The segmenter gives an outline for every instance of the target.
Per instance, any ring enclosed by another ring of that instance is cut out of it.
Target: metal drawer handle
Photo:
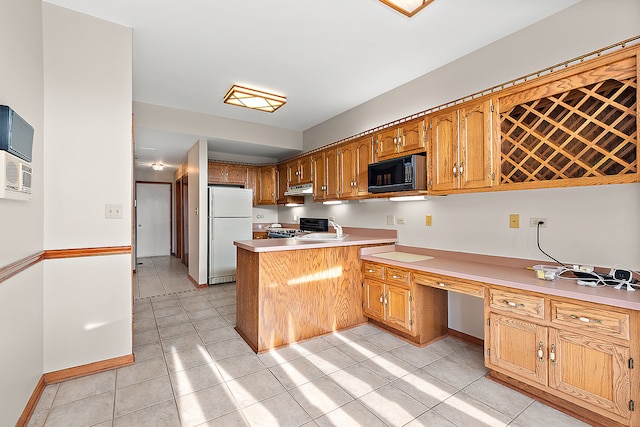
[[[569,317],[573,319],[576,319],[586,323],[593,323],[602,324],[602,320],[598,319],[591,319],[587,317],[582,316],[570,315]]]
[[[366,270],[369,272],[367,273],[372,273],[376,272],[376,270],[370,269]]]
[[[504,299],[503,302],[504,303],[512,307],[525,307],[525,305],[521,303],[518,303]]]
[[[402,276],[394,275],[392,275],[393,280],[394,279],[398,279],[403,277]]]
[[[450,286],[450,285],[443,283],[439,283],[439,286],[442,287],[446,287]]]
[[[543,351],[543,343],[541,342],[539,342],[539,346],[537,351],[537,355],[539,359],[540,363],[541,361],[542,363],[544,354]]]
[[[379,298],[380,303],[383,303],[383,298],[384,294],[381,294],[380,299]]]
[[[555,344],[552,344],[550,349],[550,353],[549,357],[553,365],[554,364],[556,363],[555,347]]]

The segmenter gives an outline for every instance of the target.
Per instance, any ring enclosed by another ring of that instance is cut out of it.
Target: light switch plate
[[[105,204],[105,219],[123,219],[123,205],[121,204]]]
[[[386,219],[387,225],[395,225],[396,223],[396,217],[393,215],[387,215]]]

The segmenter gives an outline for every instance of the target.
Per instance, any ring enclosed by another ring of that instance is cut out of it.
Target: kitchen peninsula
[[[254,351],[260,352],[342,329],[352,327],[367,321],[363,314],[361,285],[362,281],[359,253],[362,247],[394,244],[397,239],[397,230],[349,228],[345,226],[344,233],[349,235],[341,240],[316,241],[291,238],[237,241],[237,273],[236,286],[237,300],[236,329]]]

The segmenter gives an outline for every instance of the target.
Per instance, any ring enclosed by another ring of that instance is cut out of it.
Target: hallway
[[[137,281],[139,295],[134,302],[134,365],[46,386],[28,426],[97,426],[101,427],[142,426],[369,426],[493,426],[546,427],[550,425],[587,426],[582,422],[485,378],[482,348],[448,337],[421,349],[368,324],[316,338],[257,356],[235,331],[235,283],[218,285],[203,289],[181,289],[180,278],[186,271],[176,258],[160,257],[143,260]],[[173,292],[144,298],[147,283],[159,283]]]

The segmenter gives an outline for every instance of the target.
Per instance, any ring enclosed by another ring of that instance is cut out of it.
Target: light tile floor
[[[181,263],[180,259],[170,256],[164,256],[162,257],[155,257],[141,258],[137,259],[136,272],[134,276],[134,298],[138,299],[157,296],[190,290],[194,289],[194,285],[187,279],[188,268]]]
[[[450,337],[420,349],[370,325],[364,325],[259,355],[254,354],[235,331],[235,284],[223,284],[200,290],[193,289],[152,297],[137,297],[134,307],[134,343],[135,365],[47,386],[30,421],[29,426],[302,426],[510,426],[527,427],[582,426],[586,424],[487,379],[481,348]],[[175,265],[174,260],[153,259],[153,265]]]

